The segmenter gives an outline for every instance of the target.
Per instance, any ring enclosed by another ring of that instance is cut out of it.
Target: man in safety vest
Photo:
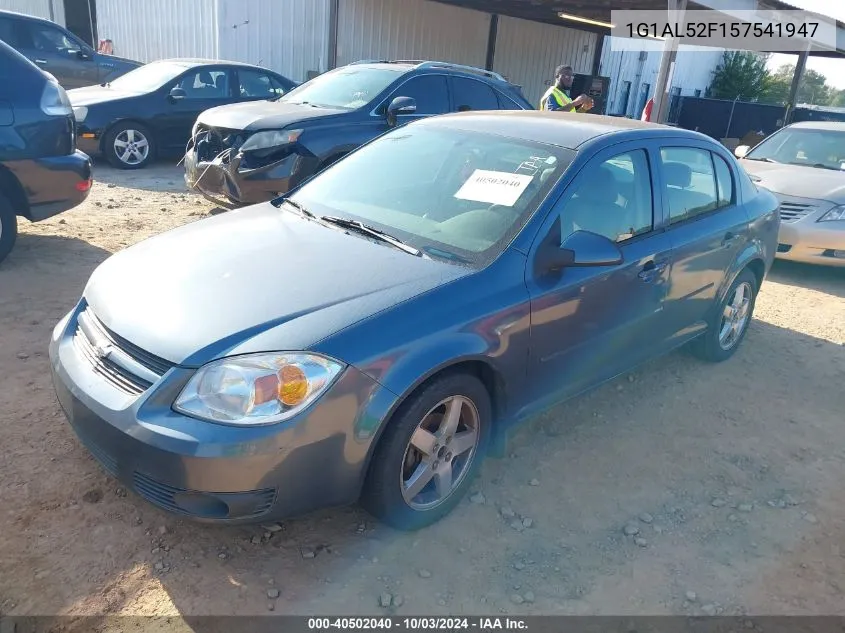
[[[566,92],[571,88],[573,81],[573,70],[568,64],[557,67],[555,74],[555,82],[544,95],[540,104],[540,110],[566,111],[587,112],[593,105],[593,101],[588,95],[581,95],[574,99],[571,99]]]

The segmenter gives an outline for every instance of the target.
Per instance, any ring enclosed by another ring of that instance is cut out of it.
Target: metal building
[[[575,23],[550,23],[502,15],[455,5],[488,6],[483,3],[423,0],[0,0],[0,7],[40,15],[64,24],[65,8],[86,1],[95,22],[98,40],[111,39],[115,54],[146,62],[169,57],[201,57],[258,63],[300,82],[333,67],[362,59],[433,59],[491,68],[523,87],[527,99],[536,104],[551,81],[555,66],[568,62],[577,73],[597,73],[611,77],[608,113],[638,116],[656,80],[661,51],[611,51],[609,37]],[[683,87],[683,94],[705,93],[721,51],[701,53],[680,53],[672,85]]]

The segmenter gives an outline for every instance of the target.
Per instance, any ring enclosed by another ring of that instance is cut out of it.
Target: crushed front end
[[[315,173],[319,160],[307,150],[289,133],[272,131],[268,132],[254,132],[206,126],[198,122],[185,155],[185,179],[187,186],[199,192],[217,204],[230,208],[267,201],[285,193]],[[281,142],[277,144],[256,144],[254,139],[274,133]]]

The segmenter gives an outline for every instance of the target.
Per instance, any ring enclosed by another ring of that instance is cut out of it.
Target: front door
[[[234,82],[231,70],[223,67],[200,67],[189,71],[163,89],[160,98],[165,101],[159,112],[152,120],[160,146],[170,151],[184,151],[194,125],[200,113],[211,108],[234,102]],[[175,100],[170,94],[174,88],[179,88],[181,97]]]
[[[661,147],[655,161],[660,164],[665,209],[674,256],[665,310],[666,325],[678,342],[705,329],[716,299],[726,280],[728,271],[749,239],[747,214],[738,202],[733,172],[726,159],[692,142],[688,145],[678,142]]]
[[[99,72],[97,64],[93,58],[93,51],[74,37],[55,25],[32,21],[21,21],[27,31],[23,35],[21,52],[42,69],[54,75],[64,88],[69,89],[99,84]]]
[[[658,327],[667,290],[672,253],[668,237],[662,230],[662,211],[655,195],[655,176],[650,167],[647,153],[640,144],[621,144],[600,153],[584,167],[555,206],[546,226],[559,218],[562,240],[578,229],[602,235],[617,243],[623,254],[623,262],[619,265],[591,267],[568,267],[557,273],[542,274],[529,268],[527,275],[532,315],[530,371],[538,408],[543,407],[587,389],[624,371],[649,357],[662,334]]]

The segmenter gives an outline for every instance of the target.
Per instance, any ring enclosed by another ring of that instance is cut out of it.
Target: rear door
[[[84,44],[67,32],[55,25],[31,20],[20,21],[25,28],[21,35],[25,48],[20,51],[41,68],[54,75],[64,88],[69,89],[92,85],[99,83],[99,71],[90,51]]]
[[[236,90],[232,98],[233,102],[253,101],[273,99],[280,97],[288,90],[283,87],[280,82],[268,73],[248,68],[237,68],[233,70],[237,78]]]
[[[669,221],[669,233],[674,253],[669,292],[665,307],[666,325],[678,340],[691,336],[704,328],[731,266],[749,239],[747,214],[738,202],[735,176],[727,161],[705,145],[690,141],[674,141],[661,145],[655,158],[660,170],[664,209]]]
[[[496,94],[492,88],[485,83],[474,79],[456,76],[450,76],[452,96],[452,112],[459,112],[477,110],[499,110],[499,103]]]

